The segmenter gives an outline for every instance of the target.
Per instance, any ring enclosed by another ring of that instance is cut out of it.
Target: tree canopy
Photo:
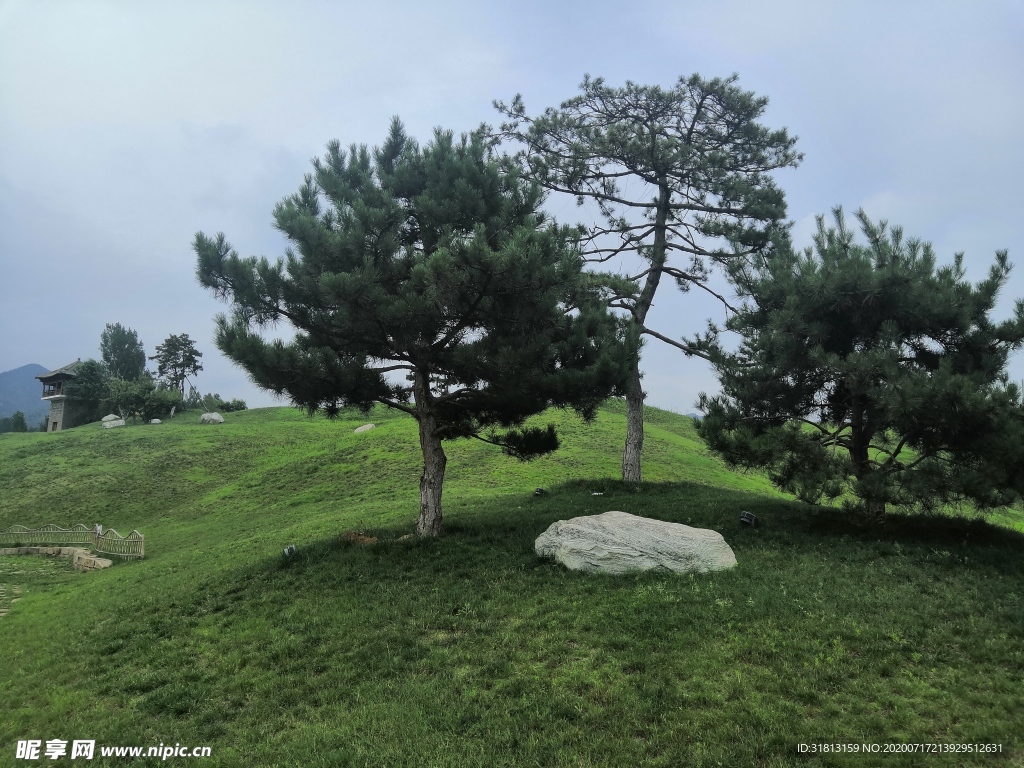
[[[145,372],[146,357],[143,345],[135,331],[118,323],[111,324],[107,323],[101,335],[100,348],[102,362],[112,376],[127,380],[139,379]]]
[[[621,390],[631,354],[620,323],[606,308],[609,280],[584,271],[573,230],[548,221],[540,210],[543,191],[494,159],[480,132],[457,138],[440,128],[423,148],[407,136],[397,117],[383,146],[373,150],[331,142],[298,193],[282,201],[273,211],[276,225],[294,245],[280,261],[239,257],[222,236],[195,235],[199,282],[233,303],[232,316],[219,316],[216,344],[262,387],[289,396],[294,404],[336,416],[346,405],[367,409],[377,402],[417,418],[424,461],[417,533],[436,536],[441,526],[441,496],[446,460],[441,441],[471,437],[500,446],[507,454],[526,459],[557,448],[555,428],[524,428],[525,419],[552,406],[571,408],[590,419],[603,399]],[[291,342],[262,339],[261,330],[283,320],[297,331]]]
[[[89,359],[79,364],[75,370],[75,377],[64,385],[64,393],[67,397],[66,408],[63,425],[65,429],[99,420],[104,416],[103,408],[109,394],[108,386],[110,380],[109,365],[105,365],[93,359]]]
[[[194,343],[187,334],[171,335],[161,344],[156,346],[156,354],[148,359],[157,361],[158,368],[157,375],[165,380],[184,395],[184,388],[188,377],[197,375],[204,368],[199,361],[203,354],[197,351]]]
[[[771,130],[757,122],[768,100],[736,87],[737,76],[707,80],[693,74],[667,89],[628,82],[621,88],[608,87],[601,78],[584,77],[580,95],[534,117],[528,116],[522,98],[517,95],[510,104],[494,103],[507,118],[498,135],[521,143],[524,148],[516,156],[526,176],[552,191],[574,195],[581,205],[588,199],[596,201],[604,223],[591,227],[584,251],[589,260],[604,262],[626,253],[640,257],[639,266],[630,278],[642,281],[642,290],[632,295],[616,293],[609,304],[629,311],[630,332],[637,341],[648,335],[689,352],[695,351],[647,326],[647,317],[662,278],[668,276],[685,292],[694,285],[724,301],[708,284],[711,266],[747,258],[765,247],[785,217],[784,196],[769,174],[776,169],[796,165],[801,158],[785,129]],[[642,375],[636,358],[627,391],[627,434],[623,460],[623,480],[638,482],[642,479],[643,405]],[[672,255],[684,259],[673,264]]]
[[[11,418],[11,432],[28,432],[28,427],[25,415],[22,411],[15,411]]]
[[[1007,380],[1008,354],[1024,345],[1024,302],[1018,300],[1013,318],[998,323],[989,316],[1011,269],[1006,251],[999,252],[987,278],[974,286],[965,280],[962,252],[957,254],[952,265],[938,267],[931,245],[904,237],[901,229],[871,222],[861,210],[857,215],[869,245],[858,245],[837,207],[832,228],[820,216],[813,246],[799,255],[784,241],[764,264],[733,268],[732,276],[744,303],[724,327],[740,335],[739,350],[727,353],[714,326],[690,343],[712,359],[722,386],[721,396],[701,396],[700,407],[707,414],[697,427],[710,446],[735,465],[767,468],[774,482],[811,503],[852,492],[873,515],[883,517],[887,504],[926,509],[967,500],[983,508],[1009,503],[1024,490],[1024,414],[1019,387]]]
[[[181,407],[182,398],[179,390],[167,382],[157,382],[147,376],[136,380],[111,379],[108,383],[107,392],[103,402],[103,409],[119,414],[123,418],[132,418],[133,422],[138,418],[146,421],[166,415],[175,407]]]

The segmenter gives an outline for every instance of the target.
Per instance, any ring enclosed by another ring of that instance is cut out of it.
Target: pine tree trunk
[[[866,423],[864,405],[860,398],[854,398],[851,408],[851,438],[850,455],[853,462],[854,475],[859,480],[863,480],[876,471],[871,465],[869,451],[871,435]],[[865,499],[866,510],[871,520],[877,524],[885,524],[886,506],[885,500]]]
[[[867,503],[867,510],[869,515],[874,523],[880,525],[884,525],[886,521],[886,504],[884,501],[870,500]]]
[[[442,519],[442,505],[441,501],[446,463],[446,458],[441,441],[437,433],[437,420],[430,407],[430,395],[426,378],[418,370],[415,375],[414,387],[419,425],[420,442],[424,460],[424,467],[420,482],[420,510],[416,530],[417,535],[423,537],[430,536],[435,537],[440,534]]]
[[[645,396],[641,385],[639,351],[633,367],[626,396],[627,410],[627,432],[622,464],[622,478],[624,482],[640,483],[642,479],[641,458],[644,438],[643,407]],[[633,309],[633,319],[638,329],[642,328],[658,287],[667,255],[667,219],[670,201],[670,191],[666,180],[662,178],[659,187],[659,201],[656,212],[653,247],[651,253],[651,269],[647,276],[642,290]]]
[[[643,408],[645,394],[642,389],[639,367],[639,357],[633,362],[633,368],[626,396],[627,412],[627,429],[626,440],[622,463],[622,479],[626,482],[640,483],[642,479],[641,458],[644,439]]]

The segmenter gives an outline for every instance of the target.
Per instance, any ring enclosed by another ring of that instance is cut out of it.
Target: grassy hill
[[[621,405],[612,402],[592,425],[555,413],[565,447],[552,455],[524,465],[475,440],[446,445],[445,536],[434,541],[400,540],[416,523],[420,461],[414,421],[382,411],[325,422],[286,408],[227,414],[225,425],[201,426],[193,413],[167,423],[103,431],[95,424],[61,433],[0,435],[0,529],[13,525],[93,523],[146,534],[147,558],[87,574],[74,573],[64,560],[0,556],[0,660],[0,765],[30,764],[13,758],[17,739],[95,739],[98,745],[208,745],[213,753],[200,764],[218,766],[473,765],[618,766],[1021,765],[1024,756],[1024,536],[1007,528],[1024,520],[1015,510],[996,517],[1003,527],[973,519],[896,517],[882,533],[832,510],[811,508],[786,499],[759,476],[731,472],[703,448],[687,417],[649,409],[643,486],[638,492],[617,482],[625,419]],[[720,530],[738,555],[738,568],[706,576],[593,577],[573,573],[533,555],[533,541],[552,521],[611,509]],[[798,743],[999,743],[998,754],[919,755],[798,755]],[[765,523],[758,530],[739,527],[739,511],[751,510]],[[285,562],[280,550],[293,542],[300,556]],[[356,436],[352,429],[368,420],[379,426]],[[100,758],[91,764],[122,765],[126,758]],[[379,541],[366,545],[352,531]]]

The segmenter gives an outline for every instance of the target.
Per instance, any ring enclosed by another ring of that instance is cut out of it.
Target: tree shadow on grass
[[[657,635],[659,644],[691,626],[711,645],[732,642],[722,623],[722,612],[767,632],[809,621],[801,605],[810,605],[819,590],[865,624],[880,607],[894,617],[913,612],[922,601],[933,607],[917,623],[944,610],[946,598],[941,592],[921,598],[916,587],[944,582],[951,591],[999,583],[1004,593],[1013,590],[1024,568],[1024,536],[983,522],[895,515],[883,531],[867,527],[844,512],[690,483],[649,484],[639,488],[608,480],[562,484],[537,497],[530,488],[523,493],[459,503],[446,520],[446,534],[438,539],[402,539],[412,525],[368,528],[351,537],[340,527],[332,536],[296,543],[294,557],[277,552],[176,584],[174,590],[155,590],[123,605],[87,635],[93,658],[117,657],[119,663],[94,681],[98,692],[117,698],[136,697],[143,712],[187,724],[206,739],[216,738],[231,718],[275,717],[280,709],[304,718],[305,701],[315,699],[322,681],[330,676],[326,699],[349,702],[350,690],[370,690],[381,679],[411,685],[424,668],[443,670],[445,647],[467,644],[462,664],[477,671],[504,662],[490,651],[489,638],[509,637],[524,644],[543,639],[531,653],[561,655],[563,637],[590,638],[614,658],[635,663],[624,649]],[[533,553],[534,539],[554,521],[613,509],[720,531],[736,552],[741,567],[693,579],[657,573],[605,578],[570,571]],[[740,511],[751,511],[764,521],[756,530],[739,524]],[[985,611],[1013,611],[990,596]],[[878,587],[901,579],[903,588],[890,594]],[[236,709],[226,714],[221,701],[234,700]],[[986,580],[997,573],[1008,577],[1001,583]],[[688,617],[681,625],[673,617],[681,611]],[[513,680],[509,670],[494,673]],[[777,594],[780,583],[790,594]]]
[[[387,580],[398,575],[464,575],[542,569],[565,570],[534,553],[534,540],[555,521],[615,510],[721,532],[742,563],[750,553],[792,553],[827,550],[841,556],[843,547],[855,549],[863,556],[881,556],[903,552],[921,557],[938,552],[953,555],[960,567],[995,567],[1004,572],[1024,571],[1024,534],[979,519],[934,515],[892,513],[882,527],[856,513],[685,482],[649,483],[638,487],[620,481],[604,479],[563,483],[536,497],[532,491],[465,504],[445,518],[443,535],[435,539],[408,538],[409,528],[393,526],[340,532],[335,536],[299,545],[296,555],[263,562],[267,571],[288,570],[294,576],[332,564],[348,573],[359,572],[362,578]],[[741,512],[750,511],[761,520],[756,529],[739,522]]]

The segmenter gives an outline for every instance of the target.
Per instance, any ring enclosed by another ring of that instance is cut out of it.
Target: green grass
[[[93,523],[146,534],[147,559],[81,575],[57,559],[0,556],[0,583],[22,595],[0,622],[0,765],[31,765],[13,758],[17,739],[86,738],[108,745],[209,744],[212,766],[557,766],[1024,765],[1024,541],[1019,510],[1000,510],[999,525],[963,518],[894,517],[882,533],[834,510],[809,508],[779,495],[761,476],[731,472],[703,448],[687,417],[650,409],[645,450],[645,483],[638,492],[617,482],[625,412],[613,402],[591,426],[555,413],[564,449],[524,465],[477,441],[449,444],[444,537],[430,541],[398,541],[416,522],[420,461],[413,420],[379,411],[330,423],[283,408],[228,414],[224,426],[201,426],[193,413],[163,424],[104,431],[93,425],[57,434],[0,435],[0,526]],[[611,509],[720,530],[737,553],[738,568],[704,576],[595,577],[577,574],[533,555],[533,541],[552,521]],[[799,756],[801,743],[1002,743],[999,755]],[[737,524],[741,509],[757,513],[764,525],[754,531]],[[367,547],[341,537],[355,529],[380,540]],[[292,542],[300,555],[289,563],[279,553]],[[369,419],[379,427],[358,436],[352,430]]]

